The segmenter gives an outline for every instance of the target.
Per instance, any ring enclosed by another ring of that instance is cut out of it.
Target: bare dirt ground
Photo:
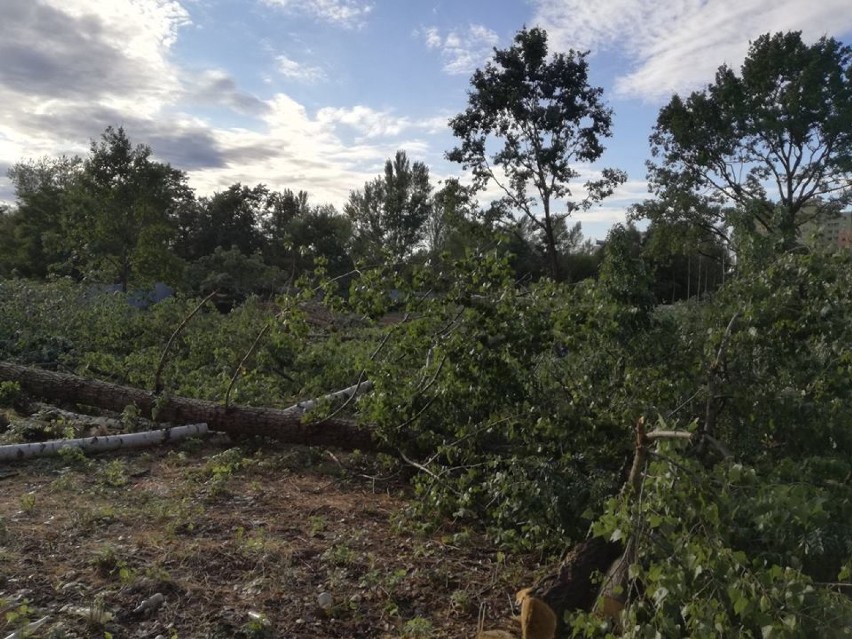
[[[26,622],[50,616],[33,637],[223,638],[240,637],[474,637],[480,605],[488,606],[488,627],[517,631],[511,620],[510,595],[540,571],[533,557],[506,557],[475,534],[450,527],[424,534],[404,513],[412,495],[403,481],[365,478],[362,461],[352,456],[334,458],[326,451],[269,445],[260,448],[219,441],[87,458],[80,455],[0,465],[0,611],[0,636],[4,637]],[[135,613],[134,609],[159,592],[163,604]]]

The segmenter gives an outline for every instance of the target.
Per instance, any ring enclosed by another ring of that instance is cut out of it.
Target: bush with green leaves
[[[786,254],[779,256],[768,266],[745,273],[729,282],[709,305],[703,308],[704,323],[722,327],[737,313],[728,349],[723,393],[725,402],[718,433],[743,456],[773,460],[821,454],[825,452],[852,457],[852,333],[852,251],[832,253]]]
[[[380,355],[364,365],[377,390],[360,402],[363,420],[375,425],[386,444],[402,451],[419,471],[414,479],[420,498],[416,506],[486,527],[507,546],[556,550],[584,535],[590,522],[625,479],[632,443],[631,426],[639,416],[662,417],[675,425],[706,424],[737,459],[770,473],[782,460],[849,456],[852,386],[849,346],[852,342],[852,286],[848,255],[785,255],[768,268],[742,272],[708,300],[654,308],[647,271],[641,257],[616,236],[607,251],[600,279],[569,286],[540,282],[524,288],[515,284],[506,263],[493,254],[471,255],[455,264],[445,295],[423,295],[432,288],[426,274],[402,302],[409,318],[395,327]],[[829,505],[832,518],[844,516]]]
[[[219,313],[210,302],[188,321],[168,352],[161,379],[167,393],[212,400],[222,400],[240,363],[244,362],[230,398],[235,403],[276,406],[285,406],[304,398],[306,394],[326,392],[350,385],[358,378],[360,355],[374,347],[375,335],[367,333],[360,340],[361,328],[358,324],[348,326],[349,336],[336,331],[336,320],[314,302],[309,288],[304,296],[280,296],[272,301],[251,297],[227,313]],[[152,389],[159,363],[170,337],[202,300],[178,296],[161,301],[147,309],[134,308],[123,293],[106,293],[87,285],[64,280],[44,284],[20,280],[0,280],[0,359],[101,378],[117,383]],[[316,331],[311,327],[318,322],[322,325]]]
[[[376,425],[380,437],[428,472],[417,474],[418,505],[489,528],[496,537],[511,547],[557,549],[586,533],[590,513],[599,512],[604,499],[620,486],[624,464],[630,453],[630,425],[645,409],[650,397],[674,403],[680,388],[666,377],[684,359],[671,357],[666,346],[672,333],[669,319],[655,316],[646,301],[620,299],[621,278],[632,278],[631,265],[610,268],[610,278],[598,287],[591,282],[570,286],[544,281],[526,287],[516,286],[508,262],[494,253],[468,255],[452,267],[453,279],[440,281],[446,292],[439,296],[422,293],[439,287],[426,271],[413,276],[419,287],[403,300],[408,320],[396,325],[380,355],[364,365],[376,390],[360,402],[362,419]]]

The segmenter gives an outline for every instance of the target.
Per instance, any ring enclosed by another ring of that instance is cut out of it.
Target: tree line
[[[306,192],[236,184],[208,196],[196,197],[184,172],[154,159],[151,147],[133,144],[123,129],[108,127],[84,157],[59,157],[20,161],[9,170],[17,202],[0,215],[0,275],[40,278],[65,275],[115,283],[125,289],[160,280],[199,294],[218,287],[239,296],[276,290],[318,266],[335,276],[377,259],[396,264],[440,264],[469,250],[497,247],[511,257],[517,278],[577,281],[597,274],[601,259],[592,242],[584,241],[579,223],[569,226],[571,214],[598,205],[627,179],[623,171],[606,167],[581,184],[581,169],[598,161],[611,134],[613,111],[604,101],[602,88],[590,85],[585,52],[549,53],[546,31],[521,29],[508,49],[495,51],[492,60],[472,75],[467,108],[448,122],[459,144],[445,155],[470,173],[474,181],[467,187],[455,177],[433,186],[428,167],[400,150],[386,161],[383,173],[352,192],[341,213],[330,205],[311,202]],[[850,199],[850,49],[829,37],[807,46],[798,32],[763,35],[753,43],[739,73],[722,65],[713,84],[684,98],[676,94],[661,110],[650,139],[649,183],[654,197],[630,209],[628,227],[635,251],[650,265],[659,300],[672,301],[716,289],[736,259],[746,254],[796,246],[799,227],[814,218],[842,210]],[[476,195],[491,185],[503,195],[482,207]],[[640,234],[631,224],[650,219],[649,228]]]

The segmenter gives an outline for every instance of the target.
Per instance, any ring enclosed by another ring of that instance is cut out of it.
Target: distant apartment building
[[[852,211],[844,211],[839,213],[820,217],[804,224],[800,227],[799,234],[801,240],[809,246],[831,250],[844,248],[852,250]]]

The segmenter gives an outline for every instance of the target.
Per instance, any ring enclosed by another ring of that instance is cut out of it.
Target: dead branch
[[[16,444],[0,446],[0,461],[9,461],[35,457],[42,457],[60,454],[61,450],[68,448],[76,448],[89,452],[101,452],[122,449],[127,449],[150,446],[172,441],[176,441],[195,436],[205,436],[208,432],[207,424],[192,424],[184,426],[179,426],[151,431],[119,435],[73,439],[64,439],[24,444]]]
[[[727,350],[734,324],[740,313],[737,310],[731,318],[722,337],[716,357],[709,369],[706,391],[707,395],[705,409],[705,419],[701,430],[703,434],[714,435],[719,409],[717,401],[720,386],[722,382],[722,371],[725,367]]]
[[[292,412],[301,415],[315,408],[320,404],[326,402],[334,402],[340,399],[344,399],[348,402],[355,397],[368,392],[372,390],[373,386],[369,380],[365,380],[343,389],[313,399],[302,401],[283,410],[286,412]]]
[[[258,334],[249,349],[244,355],[240,362],[237,366],[231,379],[224,398],[224,404],[226,408],[230,405],[230,396],[233,388],[246,362],[256,349],[260,341],[272,325],[271,322],[267,322]]]

